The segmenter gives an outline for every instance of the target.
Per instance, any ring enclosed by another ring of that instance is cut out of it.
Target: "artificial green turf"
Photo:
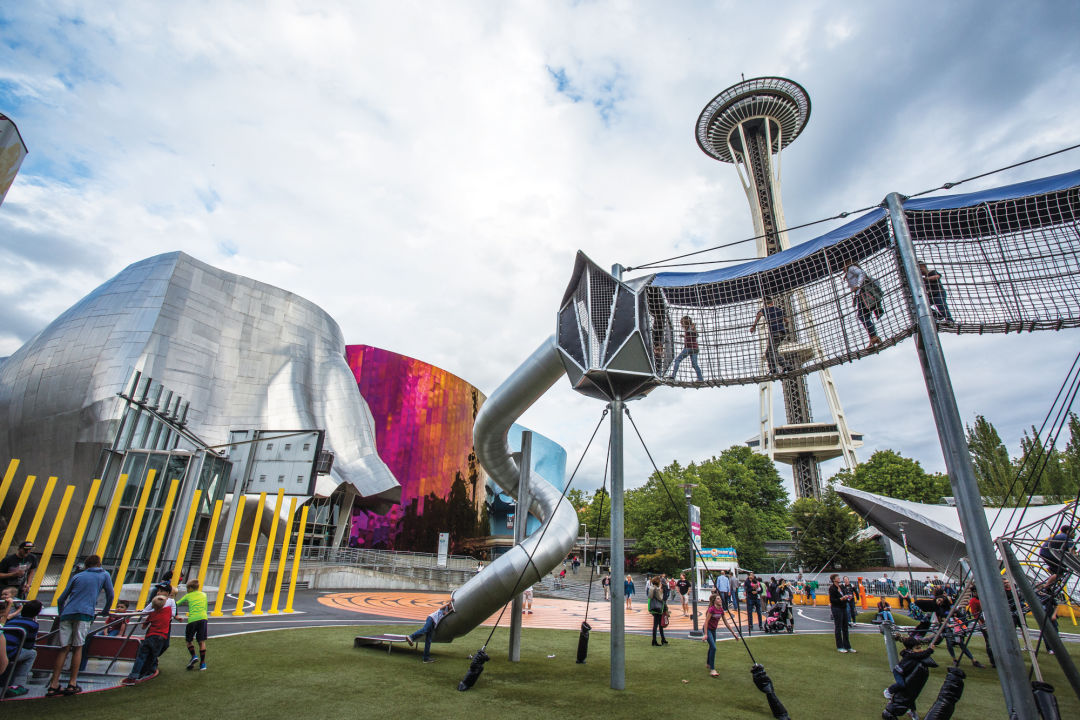
[[[468,667],[467,655],[482,645],[490,630],[483,627],[449,645],[433,645],[434,664],[421,664],[419,653],[408,649],[382,650],[351,647],[354,635],[401,631],[400,628],[350,628],[336,627],[268,632],[209,640],[208,672],[184,671],[187,654],[177,641],[161,660],[162,675],[137,686],[72,697],[14,702],[4,709],[21,717],[107,719],[169,716],[213,720],[229,718],[509,718],[572,719],[646,717],[666,704],[682,716],[726,718],[771,718],[765,698],[752,684],[747,650],[733,641],[721,642],[717,654],[718,679],[709,678],[705,667],[706,645],[700,641],[674,640],[667,647],[651,647],[648,636],[627,636],[625,691],[610,691],[609,635],[593,632],[587,664],[574,664],[578,639],[576,632],[525,629],[520,663],[506,661],[508,631],[499,629],[487,649],[492,658],[473,690],[461,693],[455,689]],[[749,648],[769,672],[779,696],[795,720],[837,716],[854,719],[879,717],[885,702],[880,691],[891,681],[881,635],[851,635],[857,655],[838,654],[830,634],[756,636],[749,639]],[[996,672],[966,667],[969,679],[955,718],[1005,718]],[[1054,662],[1043,662],[1046,679],[1057,687],[1062,717],[1080,717],[1080,706]],[[921,713],[931,706],[944,673],[935,669],[919,704]],[[942,648],[936,655],[944,668],[949,658]],[[974,653],[985,661],[980,639]]]
[[[903,612],[894,610],[893,615],[896,626],[916,626],[918,622]],[[856,621],[862,623],[871,623],[877,614],[877,610],[861,612],[856,615]]]

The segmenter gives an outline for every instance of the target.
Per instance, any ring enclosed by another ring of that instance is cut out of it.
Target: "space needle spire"
[[[803,87],[789,79],[764,76],[743,81],[724,90],[706,105],[696,123],[697,144],[710,157],[735,166],[750,206],[759,257],[763,257],[783,251],[789,247],[781,197],[781,152],[802,132],[810,116],[810,98]],[[777,428],[773,420],[772,381],[760,384],[761,411],[758,437],[748,441],[751,446],[775,460],[791,465],[796,497],[819,497],[821,492],[820,462],[842,456],[851,470],[857,462],[854,449],[862,444],[860,435],[850,433],[830,371],[818,370],[834,423],[814,423],[805,374],[782,380],[786,425]],[[796,316],[792,311],[807,306],[800,290],[775,299],[790,318]],[[812,327],[792,331],[816,353],[820,346]]]

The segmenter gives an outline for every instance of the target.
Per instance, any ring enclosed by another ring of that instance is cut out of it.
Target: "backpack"
[[[884,314],[883,291],[878,282],[874,279],[867,275],[866,279],[861,286],[859,294],[859,300],[867,311],[872,312],[875,316],[879,318]]]

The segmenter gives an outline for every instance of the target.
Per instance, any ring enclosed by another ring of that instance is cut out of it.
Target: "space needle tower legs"
[[[696,130],[698,144],[705,153],[717,160],[735,165],[751,208],[759,256],[773,255],[789,247],[780,192],[780,151],[796,138],[810,117],[810,102],[807,92],[795,82],[782,78],[768,77],[748,80],[728,88],[713,99],[699,115]],[[801,448],[778,455],[774,425],[772,420],[771,383],[763,384],[761,390],[760,449],[778,461],[791,463],[796,497],[819,497],[821,489],[819,461],[841,456],[852,470],[855,465],[854,443],[829,370],[821,370],[821,380],[836,426],[836,442],[804,442],[812,436],[821,437],[822,428],[814,425],[805,375],[782,380],[782,386],[786,419],[785,438]],[[806,302],[800,290],[772,298],[790,319],[806,309]],[[793,327],[791,333],[806,335],[799,341],[808,343],[819,354],[820,344],[813,329]]]

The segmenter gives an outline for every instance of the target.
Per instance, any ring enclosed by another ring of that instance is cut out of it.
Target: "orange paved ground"
[[[317,601],[331,608],[385,617],[390,620],[409,620],[422,621],[450,596],[446,593],[407,593],[391,592],[342,592],[320,596]],[[523,627],[530,627],[577,630],[585,616],[585,603],[581,601],[544,598],[535,598],[532,613],[523,615]],[[647,611],[644,603],[634,603],[633,610],[626,612],[626,630],[651,631],[653,618]],[[601,598],[599,602],[593,601],[589,609],[589,623],[595,631],[609,630],[609,604]],[[671,618],[670,631],[688,631],[692,629],[692,618],[683,614],[678,603],[670,604]],[[483,624],[493,625],[498,617],[497,612]],[[704,606],[699,604],[699,612],[704,618]],[[503,623],[507,623],[508,617],[504,616]]]

